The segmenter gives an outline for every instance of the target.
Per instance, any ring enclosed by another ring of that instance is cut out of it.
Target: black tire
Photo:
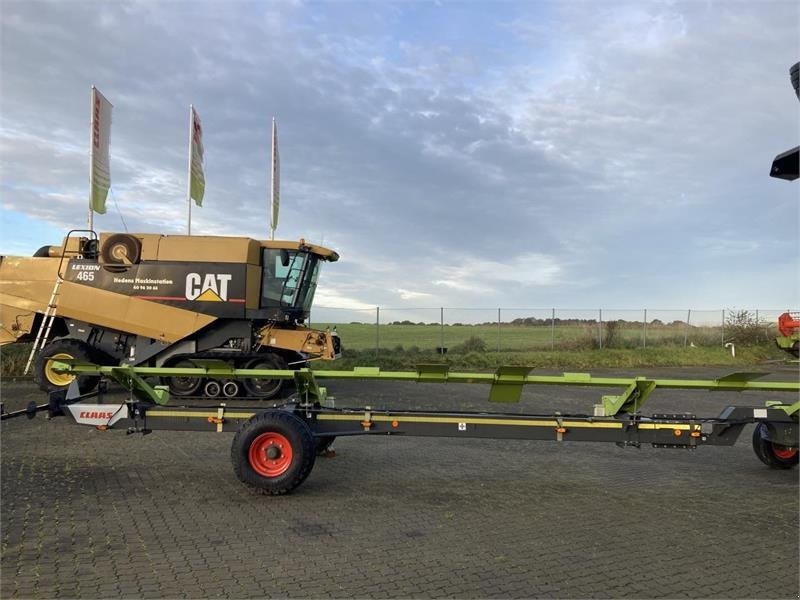
[[[66,390],[75,377],[71,375],[57,373],[51,370],[52,359],[64,358],[79,359],[97,363],[97,356],[89,345],[82,341],[73,339],[60,339],[49,343],[41,350],[34,363],[34,380],[40,389],[48,393],[58,391]],[[78,385],[81,393],[87,393],[93,390],[99,381],[99,376],[91,376],[86,375],[78,377]]]
[[[314,436],[306,423],[296,416],[288,412],[274,410],[257,413],[241,426],[234,438],[231,449],[231,458],[236,477],[245,484],[263,494],[280,495],[290,492],[302,483],[308,476],[313,468],[316,456]]]
[[[278,379],[246,378],[242,380],[242,387],[248,396],[265,400],[280,397],[285,387],[286,380]],[[243,368],[254,369],[286,370],[288,367],[285,361],[278,355],[271,353],[264,353],[263,356],[250,360]]]
[[[762,462],[771,468],[778,469],[791,469],[797,465],[800,454],[796,448],[792,449],[772,443],[769,437],[769,431],[767,425],[762,422],[756,424],[753,434],[752,442],[755,453]]]
[[[200,390],[204,383],[204,379],[200,377],[182,376],[161,378],[164,385],[168,385],[170,394],[174,396],[184,397],[187,396],[195,396],[200,395]],[[186,367],[191,368],[197,366],[189,359],[178,359],[172,362],[168,362],[164,367]]]
[[[321,437],[316,437],[316,453],[318,456],[323,455],[330,450],[331,447],[337,436],[323,436]]]

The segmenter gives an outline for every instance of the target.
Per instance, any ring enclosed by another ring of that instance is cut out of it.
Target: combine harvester
[[[104,365],[191,367],[197,359],[215,359],[235,368],[266,369],[297,368],[314,359],[333,360],[340,355],[340,341],[335,332],[313,330],[303,325],[309,315],[322,263],[339,260],[334,251],[304,242],[264,241],[233,237],[103,233],[98,236],[94,231],[71,231],[60,246],[44,246],[32,257],[0,257],[0,345],[20,341],[34,341],[27,365],[41,389],[48,392],[65,390],[73,378],[52,370],[53,359],[78,359]],[[173,375],[165,380],[174,396],[238,397],[245,396],[266,399],[280,396],[284,385],[282,379],[193,379]],[[97,383],[98,377],[80,377],[80,391],[89,392]]]

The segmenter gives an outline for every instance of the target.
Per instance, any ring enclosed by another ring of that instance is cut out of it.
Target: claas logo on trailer
[[[186,277],[185,296],[189,300],[220,302],[228,300],[228,284],[232,278],[231,274],[210,273],[203,275],[196,273],[189,273]]]

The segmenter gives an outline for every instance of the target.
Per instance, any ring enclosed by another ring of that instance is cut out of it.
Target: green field
[[[476,350],[522,352],[536,350],[583,350],[599,348],[637,348],[657,346],[721,346],[723,333],[720,327],[700,327],[680,325],[648,325],[646,332],[643,324],[613,322],[600,325],[596,323],[544,325],[533,326],[510,324],[493,325],[387,324],[379,326],[359,323],[337,324],[313,323],[314,328],[336,328],[345,348],[355,350],[373,350],[377,349],[398,350],[416,349],[423,351],[444,347],[449,352]],[[483,343],[474,342],[476,337]]]
[[[783,360],[788,356],[775,347],[774,332],[769,326],[748,327],[738,333],[730,328],[688,326],[682,323],[667,324],[649,323],[645,337],[644,323],[613,321],[609,323],[556,323],[555,328],[549,325],[494,324],[490,325],[386,324],[379,326],[361,323],[335,324],[313,323],[314,329],[335,328],[341,337],[344,350],[340,361],[313,363],[316,368],[351,369],[356,366],[379,366],[390,369],[412,369],[419,364],[444,361],[456,369],[493,369],[502,365],[522,365],[542,368],[591,370],[597,368],[665,366],[752,365],[765,360]],[[10,344],[0,348],[0,377],[21,377],[31,344]],[[736,340],[736,358],[722,345],[723,337]],[[439,346],[448,349],[444,354],[438,353]]]

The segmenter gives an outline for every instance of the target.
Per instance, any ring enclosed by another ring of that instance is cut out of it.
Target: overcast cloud
[[[122,230],[119,208],[131,232],[185,233],[188,105],[194,103],[203,122],[207,182],[204,206],[193,210],[192,233],[267,237],[269,137],[272,116],[277,117],[280,137],[282,200],[278,238],[307,238],[337,249],[343,259],[324,270],[317,304],[345,308],[393,307],[736,308],[800,307],[799,185],[768,177],[771,159],[800,140],[799,104],[788,79],[789,66],[800,59],[800,9],[796,2],[356,3],[10,2],[1,3],[0,146],[3,254],[27,254],[85,224],[88,189],[89,89],[94,84],[114,104],[111,150],[112,189],[107,214],[94,219],[99,231]]]

